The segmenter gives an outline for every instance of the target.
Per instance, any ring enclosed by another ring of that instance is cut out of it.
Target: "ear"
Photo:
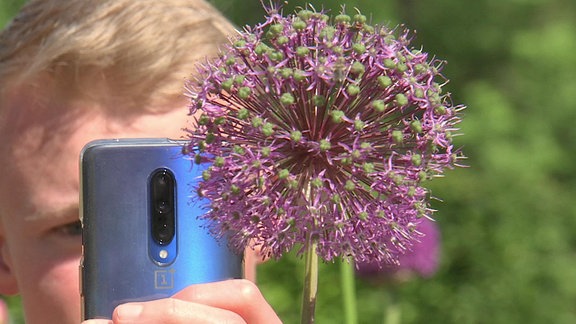
[[[6,240],[6,238],[1,228],[0,229],[0,295],[14,295],[18,293],[18,287],[17,282],[12,270],[10,252]]]

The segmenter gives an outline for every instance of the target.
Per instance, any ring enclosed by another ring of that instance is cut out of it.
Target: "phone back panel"
[[[141,301],[169,297],[188,285],[242,277],[242,257],[231,252],[224,240],[217,241],[207,231],[205,222],[197,218],[205,212],[205,203],[197,198],[194,186],[204,167],[193,163],[181,153],[183,143],[164,139],[127,139],[123,140],[103,140],[90,143],[84,148],[81,157],[81,213],[83,228],[83,252],[82,273],[83,319],[110,318],[115,307],[120,304],[131,301]],[[152,241],[150,220],[149,183],[151,174],[160,167],[170,170],[175,177],[175,235],[172,246],[161,253],[168,254],[168,263],[158,262],[158,245]]]

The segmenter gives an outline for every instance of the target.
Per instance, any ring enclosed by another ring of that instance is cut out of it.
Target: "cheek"
[[[20,289],[27,319],[31,323],[74,323],[79,321],[80,317],[79,269],[80,257],[76,258],[68,258],[64,260],[42,260],[41,258],[35,262],[30,264],[22,273],[26,275]]]

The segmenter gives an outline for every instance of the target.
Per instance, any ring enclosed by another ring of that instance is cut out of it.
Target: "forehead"
[[[0,163],[3,167],[0,183],[0,209],[10,208],[33,213],[39,208],[56,209],[78,203],[78,159],[80,151],[87,142],[100,138],[135,137],[163,137],[178,138],[182,136],[182,128],[186,125],[187,111],[184,105],[176,104],[174,108],[144,110],[121,114],[113,107],[104,107],[96,103],[77,101],[64,102],[45,97],[31,95],[25,91],[13,91],[1,97],[2,116],[0,124],[0,137],[2,141],[0,148]],[[149,111],[161,111],[156,114]]]

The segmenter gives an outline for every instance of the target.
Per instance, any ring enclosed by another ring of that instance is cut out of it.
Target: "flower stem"
[[[305,274],[302,305],[301,316],[301,324],[311,324],[315,322],[315,308],[318,283],[318,256],[316,250],[317,242],[312,238],[312,234],[308,232],[307,239],[307,245],[305,259]]]
[[[354,264],[351,262],[345,260],[341,260],[341,282],[343,298],[343,305],[345,316],[345,324],[354,324],[358,323],[358,317],[356,301],[355,281],[354,270]]]
[[[390,290],[385,291],[386,307],[383,320],[383,324],[399,324],[401,321],[401,307],[396,295],[394,288]]]

